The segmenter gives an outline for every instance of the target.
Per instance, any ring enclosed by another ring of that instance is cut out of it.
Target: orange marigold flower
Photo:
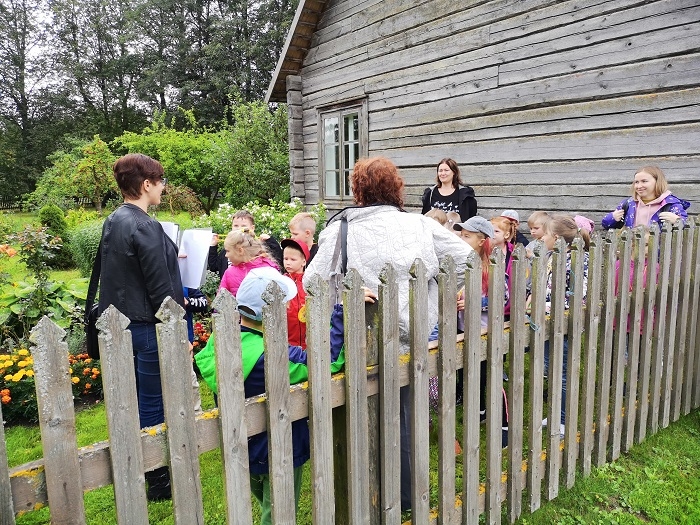
[[[98,375],[100,372],[101,371],[97,368],[92,368],[92,373],[96,375]]]
[[[92,359],[91,358],[88,358],[84,359],[84,361],[87,365],[88,364],[92,363]]]
[[[96,380],[98,377],[98,375],[96,374],[94,374],[90,377],[94,380]]]
[[[85,385],[85,389],[87,390],[91,388],[91,384],[90,383],[86,383]]]
[[[83,375],[89,375],[91,371],[89,368],[85,368],[83,371]]]
[[[10,390],[6,388],[1,390],[0,391],[0,396],[9,396],[10,394]]]
[[[8,395],[3,395],[0,399],[3,405],[4,404],[9,404],[11,400],[11,397]]]

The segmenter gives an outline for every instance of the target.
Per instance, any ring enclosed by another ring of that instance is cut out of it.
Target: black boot
[[[171,498],[171,490],[170,475],[168,467],[164,466],[149,472],[145,472],[145,477],[148,484],[147,493],[147,497],[148,501],[159,501],[169,499]]]

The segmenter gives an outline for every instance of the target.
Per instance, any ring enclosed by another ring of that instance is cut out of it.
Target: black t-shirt
[[[455,190],[452,194],[445,196],[441,195],[438,189],[436,188],[432,191],[431,200],[431,208],[437,208],[447,213],[452,211],[453,212],[459,213],[459,191]]]

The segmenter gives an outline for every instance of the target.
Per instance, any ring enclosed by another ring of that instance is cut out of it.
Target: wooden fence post
[[[514,523],[522,512],[522,498],[523,486],[521,473],[523,456],[524,418],[524,386],[525,368],[524,349],[527,344],[529,327],[527,323],[526,304],[526,282],[529,263],[526,257],[525,248],[519,243],[511,255],[512,280],[510,284],[510,333],[508,358],[509,362],[509,374],[510,378],[508,391],[509,409],[509,431],[507,496],[510,522]]]
[[[85,523],[85,513],[82,483],[76,438],[75,417],[71,379],[69,369],[67,344],[63,340],[66,332],[44,316],[31,331],[30,340],[37,346],[33,349],[35,380],[44,463],[47,495],[50,502],[51,523],[55,525],[81,524]]]
[[[586,314],[584,334],[585,353],[582,383],[583,397],[580,402],[581,408],[581,437],[579,450],[581,466],[584,476],[590,475],[592,462],[592,453],[594,445],[594,432],[596,377],[601,305],[602,257],[602,245],[603,241],[600,232],[595,232],[591,239],[589,250],[588,288],[586,302]]]
[[[505,270],[503,253],[499,248],[495,248],[490,258],[488,301],[487,377],[486,400],[486,452],[487,456],[486,473],[486,522],[494,524],[500,523],[501,513],[502,442],[503,392],[503,357],[504,343],[503,324],[505,288]]]
[[[286,308],[285,295],[277,283],[271,282],[262,296],[267,305],[263,307],[264,344],[265,362],[265,388],[267,396],[266,410],[268,427],[268,458],[272,523],[294,523],[296,519],[293,461],[292,421],[290,415],[290,389],[288,335],[286,320]]]
[[[690,279],[691,289],[690,305],[688,315],[689,330],[686,345],[687,360],[686,369],[686,379],[683,397],[683,415],[688,414],[695,405],[693,402],[693,386],[698,384],[699,375],[697,374],[696,367],[700,363],[700,359],[696,358],[696,351],[698,315],[700,306],[700,255],[698,251],[700,244],[698,241],[700,234],[700,224],[696,218],[691,218],[689,221],[692,227],[692,237],[690,251],[690,255],[692,259]]]
[[[597,417],[594,456],[594,462],[596,466],[603,466],[606,462],[607,452],[609,411],[610,403],[610,377],[611,373],[614,330],[614,314],[615,310],[614,277],[617,243],[617,230],[609,230],[603,244],[603,290],[602,329],[600,333],[598,357],[598,379],[596,383],[596,393]]]
[[[12,491],[10,482],[8,462],[6,440],[2,412],[2,406],[0,402],[0,525],[15,525],[14,508],[13,504]]]
[[[399,373],[399,359],[400,351],[398,305],[398,286],[395,268],[387,264],[380,274],[379,301],[380,314],[378,331],[379,361],[380,415],[380,442],[382,463],[380,468],[381,484],[381,504],[384,525],[398,525],[401,520],[401,501],[400,486],[401,458],[400,415],[400,393],[401,383]]]
[[[575,482],[576,468],[576,461],[578,453],[577,436],[577,430],[581,427],[579,417],[581,352],[582,342],[583,316],[584,294],[582,277],[584,272],[584,263],[588,264],[588,254],[584,249],[583,240],[578,235],[571,244],[570,248],[571,262],[571,272],[570,285],[572,289],[572,293],[569,299],[568,334],[567,377],[565,447],[563,468],[565,472],[567,488],[571,488]]]
[[[625,452],[629,451],[633,444],[637,416],[640,408],[637,404],[637,399],[640,365],[640,357],[641,327],[644,298],[644,289],[646,273],[646,247],[645,230],[641,227],[633,229],[633,254],[632,263],[634,267],[631,284],[631,292],[632,310],[630,316],[631,322],[628,326],[628,347],[627,388],[625,410],[625,423],[623,428],[622,449]]]
[[[248,443],[248,430],[245,415],[245,395],[240,326],[240,319],[235,298],[228,290],[222,289],[214,300],[213,329],[215,336],[216,371],[220,425],[220,441],[227,509],[227,524],[232,525],[252,525],[252,514]]]
[[[369,460],[367,386],[365,310],[363,282],[357,270],[350,268],[344,281],[343,299],[345,320],[346,361],[345,370],[346,380],[345,417],[347,448],[347,468],[349,523],[369,523],[369,491],[368,468]]]
[[[660,312],[666,312],[666,329],[664,341],[664,354],[661,408],[662,412],[661,419],[662,428],[666,428],[669,424],[671,416],[672,392],[678,389],[678,385],[674,385],[674,365],[676,361],[676,345],[677,333],[676,335],[679,301],[679,287],[683,237],[682,228],[682,222],[679,227],[679,223],[674,224],[671,231],[671,250],[670,257],[671,269],[670,280],[667,287],[669,295],[669,307]]]
[[[542,447],[543,382],[544,368],[544,343],[547,338],[545,321],[547,260],[546,248],[543,243],[539,242],[535,246],[531,272],[531,307],[530,320],[531,324],[530,343],[530,425],[529,439],[530,447],[528,457],[528,480],[527,487],[530,499],[530,512],[536,511],[541,506],[541,487],[543,475],[541,463]]]
[[[675,329],[676,347],[675,368],[673,381],[671,415],[672,421],[676,421],[680,417],[682,403],[685,391],[684,376],[686,380],[690,377],[688,365],[689,358],[687,354],[689,354],[687,343],[689,328],[690,303],[691,299],[691,273],[694,262],[693,240],[694,234],[694,222],[691,218],[686,227],[677,232],[682,245],[682,250],[680,274],[680,308]]]
[[[130,320],[111,305],[102,314],[98,320],[100,350],[103,387],[110,440],[110,458],[115,496],[115,502],[118,523],[126,525],[148,524],[148,513],[145,489],[144,466],[134,366],[134,359],[131,332],[127,330]],[[125,456],[131,460],[124,461]]]
[[[314,275],[306,289],[307,335],[307,346],[309,381],[309,423],[311,439],[311,473],[313,497],[313,507],[312,514],[314,523],[335,523],[335,490],[333,460],[333,445],[332,418],[329,327],[331,313],[329,309],[329,287],[327,282],[322,280],[318,275]]]
[[[557,497],[559,488],[560,458],[559,450],[560,446],[560,428],[562,405],[563,371],[563,356],[565,340],[564,328],[565,324],[564,319],[566,288],[566,276],[567,246],[565,240],[560,237],[556,241],[551,258],[551,265],[552,279],[549,342],[549,364],[547,373],[548,383],[548,431],[546,471],[547,489],[547,500]]]
[[[664,360],[666,357],[665,346],[667,326],[669,281],[672,247],[671,223],[665,223],[661,235],[660,268],[657,280],[658,283],[656,293],[657,316],[651,320],[654,326],[651,371],[651,381],[650,385],[651,403],[649,414],[649,428],[652,435],[658,431],[659,421],[662,415],[663,377]]]
[[[464,308],[464,348],[463,363],[464,389],[463,404],[464,408],[462,445],[463,449],[463,464],[462,475],[463,483],[462,502],[462,523],[477,523],[479,518],[479,478],[480,428],[479,417],[481,342],[481,308]],[[465,288],[464,297],[465,305],[480,305],[482,298],[482,274],[480,257],[472,250],[467,260],[464,280]]]
[[[164,412],[170,461],[170,467],[175,525],[199,525],[204,523],[202,495],[194,411],[194,400],[192,394],[192,364],[188,346],[187,327],[184,318],[184,309],[168,296],[163,302],[155,316],[163,322],[156,324]]]
[[[628,319],[630,299],[629,287],[630,279],[630,269],[632,234],[631,230],[625,228],[620,235],[617,250],[619,257],[619,264],[616,269],[617,300],[615,334],[613,341],[613,355],[611,373],[612,384],[611,399],[611,421],[609,439],[611,446],[610,459],[613,461],[619,459],[623,426],[623,416],[622,412],[625,377],[625,364],[628,341]]]
[[[657,275],[659,256],[659,230],[655,223],[649,230],[649,239],[647,249],[646,273],[647,277],[644,292],[644,306],[643,323],[640,344],[640,359],[639,368],[641,379],[638,384],[639,413],[635,425],[635,443],[641,443],[645,438],[649,423],[650,392],[652,363],[653,359],[655,320],[656,315],[655,311],[657,286],[657,279],[649,277]]]
[[[455,485],[456,463],[455,459],[456,405],[456,356],[457,314],[455,305],[457,300],[457,284],[454,260],[449,255],[440,262],[440,270],[438,276],[439,300],[438,307],[439,313],[438,324],[439,328],[438,339],[438,370],[437,376],[439,388],[438,414],[436,416],[439,432],[438,441],[438,489],[439,493],[438,512],[443,525],[456,524],[455,507]]]

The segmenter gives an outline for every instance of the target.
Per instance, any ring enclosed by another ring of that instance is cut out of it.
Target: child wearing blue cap
[[[276,282],[285,294],[284,301],[288,302],[297,295],[297,288],[293,280],[272,268],[264,267],[251,270],[243,280],[236,294],[241,320],[241,343],[243,363],[245,398],[256,396],[265,392],[265,369],[262,314],[264,304],[263,293],[271,282]],[[271,521],[270,485],[268,463],[268,436],[266,431],[248,438],[248,447],[251,491],[261,506],[261,525],[269,525]],[[302,478],[302,466],[310,459],[310,440],[307,419],[292,421],[293,462],[295,489],[295,501],[298,507],[299,492]],[[331,356],[331,374],[340,371],[344,365],[344,333],[342,304],[334,307],[331,317],[330,348]],[[297,384],[308,380],[307,354],[300,346],[288,345],[290,384]],[[205,352],[206,348],[195,357],[203,378],[213,391],[217,392],[215,357],[213,351]],[[213,335],[207,346],[212,343]]]

